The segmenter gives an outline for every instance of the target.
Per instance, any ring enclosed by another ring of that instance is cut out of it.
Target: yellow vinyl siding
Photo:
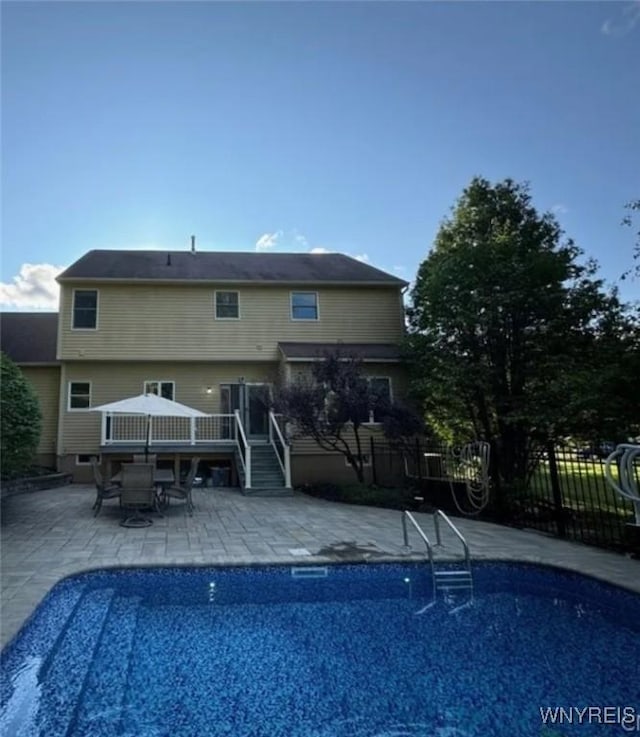
[[[210,414],[220,413],[220,383],[233,383],[244,377],[245,381],[275,383],[278,373],[278,364],[240,364],[231,362],[217,364],[165,362],[100,362],[67,362],[64,391],[68,393],[68,383],[74,381],[92,381],[92,407],[143,393],[143,381],[158,378],[175,381],[175,400]],[[60,455],[97,452],[100,443],[101,413],[93,411],[64,411]],[[205,393],[208,386],[212,388],[212,394]],[[63,405],[67,408],[67,397]]]
[[[303,287],[318,292],[320,320],[291,320],[290,295],[297,287],[277,287],[224,285],[224,290],[240,292],[240,319],[227,321],[214,319],[214,292],[221,285],[173,285],[113,284],[99,285],[99,323],[96,331],[71,331],[72,289],[85,286],[79,282],[73,285],[65,284],[62,289],[60,320],[60,357],[66,360],[166,360],[168,354],[174,361],[278,361],[277,343],[289,341],[398,343],[403,334],[402,302],[396,287]]]
[[[42,415],[42,430],[37,454],[46,455],[55,454],[56,450],[59,394],[60,380],[60,368],[56,366],[41,367],[21,367],[26,379],[30,382],[37,394]]]
[[[292,455],[314,455],[332,453],[319,446],[311,437],[294,436],[291,445],[291,451]],[[359,434],[362,453],[366,455],[370,453],[370,437],[380,441],[384,439],[383,433],[380,425],[361,425],[359,429]],[[348,443],[351,450],[355,453],[357,448],[353,431],[346,431],[343,436]]]

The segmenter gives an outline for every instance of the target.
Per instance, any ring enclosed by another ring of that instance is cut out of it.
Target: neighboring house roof
[[[335,253],[321,254],[279,253],[159,251],[93,250],[87,253],[58,276],[58,281],[75,280],[168,280],[191,281],[293,283],[300,284],[337,283],[405,286],[407,282],[346,255]]]
[[[21,364],[46,364],[57,363],[56,352],[58,317],[57,313],[38,312],[34,313],[16,312],[5,312],[0,314],[0,349],[16,363]]]
[[[279,342],[278,347],[287,361],[309,361],[322,359],[326,353],[332,353],[338,349],[343,356],[354,356],[364,361],[377,362],[398,362],[401,358],[399,346],[390,344],[384,344],[332,343],[289,342]]]

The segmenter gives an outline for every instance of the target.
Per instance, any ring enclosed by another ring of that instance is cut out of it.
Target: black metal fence
[[[639,530],[628,524],[634,521],[633,504],[612,489],[605,477],[605,457],[588,449],[550,446],[538,451],[534,470],[527,483],[520,488],[502,489],[499,494],[491,490],[489,504],[478,514],[477,518],[525,528],[536,529],[557,537],[624,552],[640,553],[640,540],[633,538]],[[468,502],[465,482],[448,468],[449,448],[419,443],[401,450],[386,443],[371,440],[371,481],[377,485],[401,487],[407,503],[417,509],[441,508],[454,514],[474,512]],[[640,464],[635,469],[640,481]],[[612,470],[615,478],[618,470],[614,466]]]
[[[581,448],[561,447],[551,447],[539,452],[538,462],[525,491],[506,498],[506,508],[512,512],[514,522],[564,538],[602,547],[631,552],[636,548],[631,536],[632,530],[628,524],[634,520],[633,504],[616,492],[607,481],[605,475],[605,457]],[[618,467],[612,467],[614,478],[618,475]]]

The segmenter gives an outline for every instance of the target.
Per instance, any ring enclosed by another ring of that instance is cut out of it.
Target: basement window
[[[359,457],[361,458],[363,463],[362,462],[363,467],[371,467],[371,458],[369,454],[363,454]],[[345,463],[345,464],[348,468],[352,468],[352,467],[345,455],[344,459]]]

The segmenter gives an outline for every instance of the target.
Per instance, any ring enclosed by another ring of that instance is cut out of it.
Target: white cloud
[[[258,238],[255,245],[255,251],[265,251],[274,248],[279,240],[283,234],[283,230],[279,230],[273,233],[265,233]]]
[[[393,268],[394,271],[398,273],[402,273],[406,272],[406,267],[405,267],[401,265],[394,265]]]
[[[557,203],[559,204],[556,204],[551,207],[551,211],[555,214],[565,214],[568,212],[568,208],[563,204],[561,203]]]
[[[260,236],[255,244],[255,251],[265,251],[275,249],[291,249],[300,248],[307,249],[310,245],[308,238],[296,228],[289,230],[279,229],[271,233],[265,233]]]
[[[295,228],[292,232],[294,242],[301,247],[305,248],[309,246],[309,242],[307,238]]]
[[[315,254],[324,254],[333,253],[330,250],[323,247],[315,247],[310,250],[310,253]]]
[[[369,256],[365,253],[366,254],[355,255],[354,258],[359,261],[364,263],[368,263],[370,261]]]
[[[635,26],[640,24],[640,0],[635,0],[622,8],[620,14],[615,18],[606,20],[601,27],[601,32],[606,35],[619,37],[631,32]]]
[[[23,310],[40,309],[58,309],[59,287],[54,278],[62,271],[64,267],[47,264],[31,264],[25,263],[21,267],[18,275],[13,277],[12,283],[6,283],[0,282],[0,307],[16,307]]]

